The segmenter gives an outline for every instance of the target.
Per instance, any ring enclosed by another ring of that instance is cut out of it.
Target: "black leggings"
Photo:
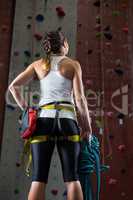
[[[32,181],[37,181],[47,183],[51,160],[51,159],[55,145],[56,144],[60,159],[62,168],[64,182],[66,182],[75,181],[79,179],[78,172],[78,167],[80,148],[80,142],[75,142],[67,140],[60,140],[56,139],[58,140],[50,140],[45,142],[35,143],[31,144],[32,160],[33,160],[32,165]],[[52,128],[54,120],[54,118],[39,117],[37,120],[37,126],[33,136],[43,135],[56,136],[57,138],[62,135],[62,132],[60,132],[57,122],[54,131],[55,132],[52,132]],[[77,123],[74,119],[64,118],[60,118],[61,127],[63,131],[63,132],[66,136],[73,135],[79,135],[80,133],[80,129]]]

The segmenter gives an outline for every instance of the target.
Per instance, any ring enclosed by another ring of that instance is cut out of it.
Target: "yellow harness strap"
[[[26,169],[25,169],[27,177],[28,176],[30,176],[30,166],[32,161],[31,146],[30,144],[36,143],[45,142],[51,139],[50,138],[48,135],[44,135],[40,136],[35,136],[25,141],[24,145],[24,149],[21,156],[21,163],[23,162],[25,166],[26,164]],[[68,136],[65,138],[69,141],[74,142],[80,142],[81,140],[81,139],[80,135],[70,135],[72,136]],[[64,137],[65,136],[60,136],[58,137],[56,138],[60,140],[65,140]],[[28,160],[26,163],[24,156],[25,158],[25,154],[28,158]]]
[[[72,107],[64,105],[56,105],[53,104],[49,105],[45,105],[40,107],[43,109],[57,109],[61,110],[61,109],[70,111],[74,112],[75,111],[74,107]]]

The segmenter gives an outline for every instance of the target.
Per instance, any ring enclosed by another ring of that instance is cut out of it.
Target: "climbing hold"
[[[44,20],[44,16],[40,14],[39,14],[36,16],[36,20],[39,22],[43,22]]]
[[[19,51],[14,51],[14,56],[19,56]]]
[[[120,15],[120,11],[116,10],[115,9],[112,13],[113,16],[119,16]]]
[[[123,191],[121,194],[122,197],[125,197],[126,195],[125,191],[124,193]]]
[[[88,54],[92,54],[93,50],[91,49],[89,49],[88,52]]]
[[[18,162],[16,162],[16,166],[19,167],[20,167],[20,163]]]
[[[88,85],[92,85],[93,83],[93,81],[88,79],[87,81],[86,79],[86,84]]]
[[[121,173],[124,174],[126,173],[126,169],[121,169]]]
[[[37,56],[37,58],[41,56],[41,54],[40,53],[36,53],[35,56],[36,58]]]
[[[107,42],[105,43],[107,47],[110,47],[111,46],[111,42]]]
[[[110,134],[109,135],[109,139],[114,139],[114,135]]]
[[[119,59],[118,58],[115,62],[117,67],[120,67],[121,65],[121,60]]]
[[[8,32],[8,26],[7,25],[3,25],[2,28],[2,32]]]
[[[41,34],[37,33],[35,33],[34,36],[36,39],[37,40],[39,41],[42,40],[43,36]]]
[[[113,70],[120,76],[122,76],[124,74],[124,70],[120,67],[118,67]]]
[[[48,0],[45,0],[45,6],[47,6]]]
[[[101,19],[100,16],[96,16],[96,23],[99,24],[101,23]]]
[[[32,19],[32,16],[28,16],[27,19]]]
[[[114,112],[109,111],[111,112],[108,112],[106,113],[108,117],[112,117],[113,113]]]
[[[99,134],[102,135],[103,135],[104,131],[103,128],[100,128],[99,130]]]
[[[116,179],[110,178],[108,183],[110,184],[108,185],[116,185],[117,181]]]
[[[18,194],[19,193],[19,189],[16,188],[14,191],[15,194]]]
[[[100,24],[96,24],[95,26],[95,30],[100,31],[101,29],[101,25]]]
[[[38,96],[37,95],[33,95],[33,99],[37,100],[38,98]]]
[[[58,6],[57,8],[56,6],[56,11],[58,16],[60,17],[64,17],[66,14],[62,6]]]
[[[128,33],[129,29],[128,31],[128,27],[123,27],[122,30],[123,32]]]
[[[52,188],[51,193],[56,196],[58,194],[58,190],[57,189],[53,189]]]
[[[125,116],[123,113],[119,113],[117,116],[117,117],[119,120],[123,120]]]
[[[96,124],[98,128],[102,128],[103,127],[103,123],[101,121],[97,120],[96,119]]]
[[[124,115],[125,116],[123,113],[119,113],[118,116],[118,118],[123,119],[124,119]]]
[[[118,150],[121,152],[125,151],[126,147],[124,144],[122,144],[118,146]]]
[[[123,3],[122,6],[122,8],[127,8],[127,4],[125,3]]]
[[[27,29],[30,29],[31,28],[31,24],[28,24],[27,27]]]
[[[112,35],[110,26],[108,26],[104,28],[103,32],[106,39],[111,40],[112,40],[113,36]]]
[[[82,27],[82,24],[80,23],[79,22],[78,27]]]
[[[100,7],[100,0],[98,0],[94,2],[93,5],[97,7]]]
[[[26,50],[24,52],[25,56],[30,57],[31,57],[31,55],[30,51]]]
[[[96,35],[97,38],[101,38],[102,34],[102,32],[97,32]]]

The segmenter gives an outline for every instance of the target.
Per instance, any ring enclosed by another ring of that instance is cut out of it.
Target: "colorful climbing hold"
[[[98,0],[94,2],[93,5],[97,7],[100,7],[101,3],[100,4],[100,0]]]
[[[88,52],[89,55],[92,54],[93,50],[91,49],[89,49]]]
[[[111,185],[116,185],[117,181],[116,179],[110,178],[108,182],[110,186]]]
[[[41,34],[37,33],[35,33],[34,36],[38,42],[39,41],[42,40],[43,36]]]
[[[101,23],[101,19],[99,15],[97,16],[96,17],[96,23],[99,24]]]
[[[104,28],[103,32],[106,39],[111,40],[112,40],[113,36],[111,32],[111,30],[110,26],[108,26]]]
[[[112,117],[113,116],[113,112],[110,111],[105,114],[109,117]]]
[[[19,193],[19,189],[17,187],[14,191],[15,194],[18,194]]]
[[[24,52],[25,56],[30,57],[31,57],[31,55],[30,51],[26,50]]]
[[[30,19],[28,20],[32,19],[32,16],[28,16],[27,19]]]
[[[39,22],[43,22],[44,20],[44,16],[42,14],[38,14],[36,17],[36,20]]]
[[[128,33],[129,30],[127,26],[125,27],[123,27],[122,30],[124,33]]]
[[[37,58],[41,56],[41,54],[40,53],[36,53],[35,56]]]
[[[60,17],[64,17],[66,14],[62,6],[58,6],[57,8],[56,6],[56,11],[58,16]]]
[[[9,27],[6,25],[2,25],[2,30],[1,28],[2,32],[8,32]]]
[[[51,193],[56,196],[58,194],[58,190],[57,189],[53,189],[52,188]]]
[[[124,119],[125,115],[122,113],[120,113],[117,115],[118,119]]]
[[[92,85],[93,83],[93,81],[88,79],[87,81],[86,79],[86,84],[88,85]]]
[[[78,27],[82,27],[82,24],[80,23],[79,22]]]
[[[114,135],[110,134],[109,135],[109,139],[114,139]]]
[[[19,167],[20,167],[20,163],[18,162],[16,162],[16,166]]]
[[[114,71],[118,74],[116,75],[122,76],[124,74],[124,70],[120,67],[115,68]]]
[[[124,174],[126,173],[126,169],[122,168],[124,169],[121,169],[121,173]]]
[[[105,43],[107,47],[110,47],[111,46],[111,42],[107,42]]]
[[[111,32],[107,31],[104,31],[104,35],[106,39],[111,40],[112,40],[113,36]]]
[[[122,144],[118,146],[118,150],[121,152],[125,151],[126,147],[124,144]]]
[[[31,24],[28,24],[27,27],[27,29],[30,29],[31,28]]]
[[[102,34],[102,32],[97,32],[96,34],[96,38],[101,38]]]
[[[101,29],[101,25],[100,24],[96,24],[95,26],[95,30],[100,31]]]
[[[125,192],[121,192],[121,196],[124,197],[126,196],[126,193]]]
[[[115,62],[117,67],[120,67],[121,65],[121,60],[120,59],[116,59],[116,61]]]
[[[116,10],[115,9],[112,13],[113,16],[119,16],[120,15],[120,11]]]
[[[14,56],[19,56],[19,51],[14,51]]]
[[[103,128],[103,124],[100,120],[96,120],[96,124],[98,128]]]

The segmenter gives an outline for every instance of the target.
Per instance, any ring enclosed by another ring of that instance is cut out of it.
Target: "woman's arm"
[[[82,80],[82,70],[79,62],[77,61],[75,61],[75,71],[73,81],[73,88],[75,100],[76,105],[79,112],[79,116],[81,120],[82,126],[81,124],[82,129],[82,133],[81,133],[83,137],[88,137],[91,133],[92,135],[91,121],[90,114],[88,108],[87,101],[85,96],[83,83]]]
[[[32,80],[35,75],[34,64],[33,62],[32,64],[31,64],[22,72],[14,79],[8,87],[9,90],[12,94],[15,100],[19,107],[23,110],[28,106],[27,102],[25,101],[21,93],[21,88],[20,90],[21,86],[22,86],[31,80]]]

